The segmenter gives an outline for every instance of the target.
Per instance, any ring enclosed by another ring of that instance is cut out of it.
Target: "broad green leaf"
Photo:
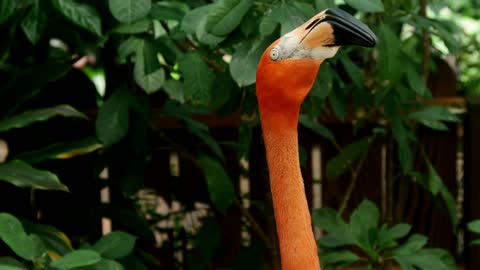
[[[100,261],[94,264],[86,266],[73,268],[75,269],[73,270],[123,270],[124,268],[121,264],[113,260],[102,258]]]
[[[54,190],[68,191],[68,187],[61,183],[56,175],[48,171],[44,171],[36,169],[32,167],[28,164],[22,161],[18,160],[14,160],[1,164],[0,165],[0,179],[7,182],[20,187],[25,187],[37,189]]]
[[[35,44],[39,41],[41,36],[45,30],[47,25],[47,19],[46,15],[42,9],[40,5],[39,0],[34,0],[34,4],[28,13],[24,18],[21,24],[23,30],[27,38],[34,44]]]
[[[344,54],[340,53],[341,54],[338,54],[340,60],[348,75],[351,79],[354,84],[358,87],[361,87],[363,84],[363,71]]]
[[[150,12],[152,4],[152,0],[108,0],[109,8],[112,14],[118,21],[127,23],[135,21],[146,16]]]
[[[360,257],[351,251],[345,250],[341,251],[336,251],[325,253],[321,255],[321,261],[322,267],[330,265],[342,264],[343,265],[352,263],[357,261],[361,258]]]
[[[135,245],[136,237],[133,236],[125,232],[121,231],[114,231],[99,239],[94,245],[92,249],[98,252],[103,257],[111,259],[119,259],[124,257],[131,253]]]
[[[0,1],[0,24],[7,20],[15,11],[17,0],[4,0]]]
[[[0,133],[11,129],[24,127],[36,122],[45,121],[53,117],[58,116],[87,119],[87,116],[68,105],[60,105],[48,108],[40,109],[29,111],[24,112],[10,118],[0,121]]]
[[[253,40],[248,40],[240,44],[236,49],[232,56],[229,68],[231,76],[239,86],[247,86],[255,83],[256,79],[256,74],[258,62],[262,54],[265,49],[269,44],[271,40],[262,40],[257,39]]]
[[[420,76],[415,69],[415,67],[410,67],[406,68],[406,77],[410,87],[416,94],[422,97],[424,97],[429,91],[422,80]]]
[[[24,220],[21,221],[27,233],[32,234],[38,235],[42,240],[46,249],[50,252],[55,252],[56,254],[63,255],[72,251],[73,249],[69,238],[62,232],[52,226],[35,223]]]
[[[100,107],[95,124],[97,137],[105,146],[109,146],[118,142],[127,134],[129,127],[129,96],[126,89],[119,89],[114,92],[110,98]]]
[[[152,29],[153,25],[152,26],[152,21],[149,19],[141,19],[143,20],[133,21],[135,22],[121,24],[117,26],[111,30],[112,33],[123,34],[137,34],[146,32]]]
[[[357,244],[357,241],[350,235],[333,234],[330,234],[323,236],[317,241],[317,245],[327,248],[338,248]]]
[[[147,76],[161,69],[161,65],[158,56],[159,52],[154,40],[144,40],[143,51],[143,61],[144,67],[143,72],[144,70],[144,75]]]
[[[234,0],[222,0],[215,2],[215,4],[209,11],[207,16],[207,20],[205,26],[205,30],[210,33],[217,36],[224,36],[228,34],[234,30],[238,26],[242,20],[243,16],[246,14],[253,4],[253,0],[246,0],[242,1]]]
[[[280,24],[280,35],[284,35],[297,27],[305,21],[306,17],[304,13],[297,6],[285,3],[274,6],[269,12],[265,14],[261,21],[259,25],[259,31],[262,36],[267,36],[271,34],[275,30],[277,25]]]
[[[98,36],[102,36],[101,25],[101,18],[97,11],[88,4],[78,2],[74,0],[51,0],[57,10],[74,23],[83,28],[97,35]]]
[[[428,177],[428,186],[429,190],[434,196],[438,194],[444,186],[443,181],[438,174],[436,170],[432,165],[431,163],[428,163],[429,172]]]
[[[182,20],[181,25],[182,30],[189,34],[195,34],[199,25],[199,23],[204,17],[205,19],[210,9],[212,8],[213,4],[207,4],[194,9],[190,11],[186,14]]]
[[[332,141],[335,141],[335,138],[332,132],[327,128],[323,125],[318,122],[311,119],[306,115],[303,114],[299,116],[299,123],[306,127],[307,128],[312,131],[319,135],[323,136],[323,137]]]
[[[319,98],[323,100],[327,98],[330,94],[333,88],[333,80],[334,78],[332,69],[329,64],[324,62],[324,64],[322,64],[322,68],[320,69],[315,82],[310,93],[311,95]]]
[[[27,235],[21,223],[17,218],[10,214],[6,213],[0,213],[0,238],[6,245],[10,247],[15,254],[24,259],[30,261],[40,257],[46,250],[41,239],[36,235]]]
[[[378,244],[381,249],[391,241],[404,237],[409,233],[411,229],[411,225],[407,224],[397,224],[392,227],[393,228],[382,230],[380,230],[378,238]]]
[[[345,93],[341,90],[343,89],[338,89],[335,91],[331,91],[328,96],[330,104],[336,117],[341,120],[343,121],[346,117],[347,113],[347,99]]]
[[[189,53],[185,54],[184,58],[180,60],[179,65],[184,77],[184,91],[185,99],[193,101],[195,103],[206,104],[210,103],[211,99],[211,90],[213,83],[215,79],[215,75],[213,72],[207,65],[202,58],[201,54],[194,52]]]
[[[40,149],[19,154],[15,156],[15,160],[16,159],[22,160],[30,164],[38,163],[47,159],[68,159],[76,156],[81,155],[87,154],[95,151],[103,147],[95,136],[82,139],[74,141],[68,142],[61,142],[50,145]]]
[[[201,18],[196,29],[195,34],[195,35],[199,42],[203,44],[212,46],[216,46],[226,38],[226,36],[217,36],[211,33],[206,31],[207,17],[202,17],[204,18]]]
[[[15,259],[11,257],[0,257],[0,270],[23,270],[28,269],[23,264],[19,262]]]
[[[343,220],[338,213],[338,212],[330,208],[322,208],[314,210],[313,215],[312,213],[313,224],[318,227],[326,231],[330,234],[348,236],[352,235],[349,227]]]
[[[127,62],[127,58],[131,55],[142,51],[144,41],[142,39],[134,37],[130,37],[121,43],[118,48],[118,54],[121,62],[123,63]]]
[[[69,253],[57,260],[52,262],[51,266],[56,268],[60,270],[67,270],[78,267],[89,266],[98,263],[101,259],[100,255],[96,252],[92,250],[77,250]]]
[[[184,89],[184,85],[179,81],[171,79],[169,79],[164,83],[163,87],[164,91],[168,94],[171,99],[178,101],[178,102],[183,104],[185,102]]]
[[[348,170],[353,163],[368,153],[369,147],[371,141],[371,137],[366,137],[355,142],[351,144],[346,147],[336,156],[332,159],[327,162],[326,169],[326,173],[327,177],[332,178],[336,178],[340,176]]]
[[[467,225],[468,230],[472,232],[474,232],[480,234],[480,220],[476,220],[469,222]]]
[[[379,29],[378,32],[379,41],[377,47],[379,60],[377,64],[379,74],[379,78],[384,80],[388,85],[392,85],[398,81],[402,77],[404,70],[404,59],[402,59],[401,48],[400,46],[401,42],[399,38],[388,25],[382,24]]]
[[[235,193],[233,185],[231,180],[221,163],[215,159],[211,158],[206,155],[202,155],[198,157],[198,163],[205,175],[208,189],[210,197],[215,208],[221,212],[225,212],[233,204],[235,197]]]
[[[338,6],[336,5],[335,4],[335,0],[315,0],[315,6],[318,11],[320,11],[324,10],[328,8],[335,8]]]
[[[406,242],[400,245],[400,246],[393,250],[393,254],[397,256],[398,255],[407,256],[413,253],[415,253],[421,249],[427,244],[428,238],[425,236],[417,234],[413,234],[415,235],[410,236]]]
[[[412,119],[430,128],[443,131],[448,130],[448,127],[442,121],[449,122],[458,122],[459,120],[457,116],[449,112],[446,108],[437,106],[432,106],[410,113],[409,116]]]
[[[153,4],[150,13],[150,17],[157,20],[170,20],[181,21],[185,15],[189,11],[189,7],[186,3],[171,1],[164,1],[158,2]]]
[[[358,236],[361,234],[366,232],[368,234],[369,229],[377,227],[379,220],[380,214],[377,206],[370,201],[365,198],[360,205],[353,211],[350,217],[350,224],[349,222],[350,230]]]
[[[360,11],[367,12],[381,12],[385,11],[384,6],[381,0],[345,0],[346,3],[351,6]]]
[[[149,50],[154,50],[148,45],[146,45],[148,41],[143,41],[142,55],[137,55],[134,68],[134,78],[137,83],[147,94],[151,94],[157,91],[162,87],[165,80],[165,71],[161,68],[155,53]],[[159,67],[149,73],[144,69],[147,67],[150,69],[157,67]],[[148,65],[144,62],[146,58],[149,58]],[[154,53],[156,57],[152,59]],[[157,64],[154,64],[156,60]]]
[[[433,269],[444,270],[455,270],[456,266],[451,256],[448,252],[444,250],[434,249],[426,249],[415,252],[409,255],[394,256],[394,258],[402,267],[402,269],[412,269],[429,270]]]

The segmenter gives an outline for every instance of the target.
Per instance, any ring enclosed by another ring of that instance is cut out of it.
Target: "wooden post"
[[[475,219],[480,219],[480,134],[480,97],[473,98],[468,98],[467,101],[468,114],[465,120],[464,152],[465,156],[464,179],[465,196],[464,201],[465,225],[469,222]],[[480,237],[465,230],[465,257],[466,269],[477,269],[480,264],[480,246],[470,246],[469,243],[474,239],[480,238]]]

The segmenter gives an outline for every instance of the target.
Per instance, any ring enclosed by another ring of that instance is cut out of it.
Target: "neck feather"
[[[299,159],[297,130],[299,110],[300,106],[278,112],[260,109],[263,133],[266,147],[271,189],[281,255],[282,270],[320,270],[317,249],[311,226],[311,219],[306,199],[303,180],[301,174]]]

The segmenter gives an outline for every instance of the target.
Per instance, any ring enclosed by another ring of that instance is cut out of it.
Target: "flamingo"
[[[375,46],[377,39],[374,33],[364,24],[346,12],[336,8],[322,11],[297,28],[281,37],[270,45],[262,55],[257,68],[256,81],[256,88],[262,131],[265,144],[277,233],[280,251],[282,270],[319,270],[320,266],[317,248],[311,225],[311,219],[307,203],[299,161],[297,126],[301,104],[312,87],[321,64],[325,59],[333,57],[341,45],[357,45],[367,47]]]

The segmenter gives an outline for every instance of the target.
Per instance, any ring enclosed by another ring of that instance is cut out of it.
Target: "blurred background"
[[[366,23],[380,39],[375,49],[343,47],[335,57],[323,63],[313,88],[302,107],[299,128],[301,166],[323,269],[476,269],[480,263],[480,195],[480,64],[480,2],[476,0],[219,0],[215,1],[135,0],[1,0],[0,9],[0,197],[0,269],[14,269],[280,269],[275,228],[264,149],[259,123],[255,90],[256,65],[267,45],[324,9],[338,6]]]

